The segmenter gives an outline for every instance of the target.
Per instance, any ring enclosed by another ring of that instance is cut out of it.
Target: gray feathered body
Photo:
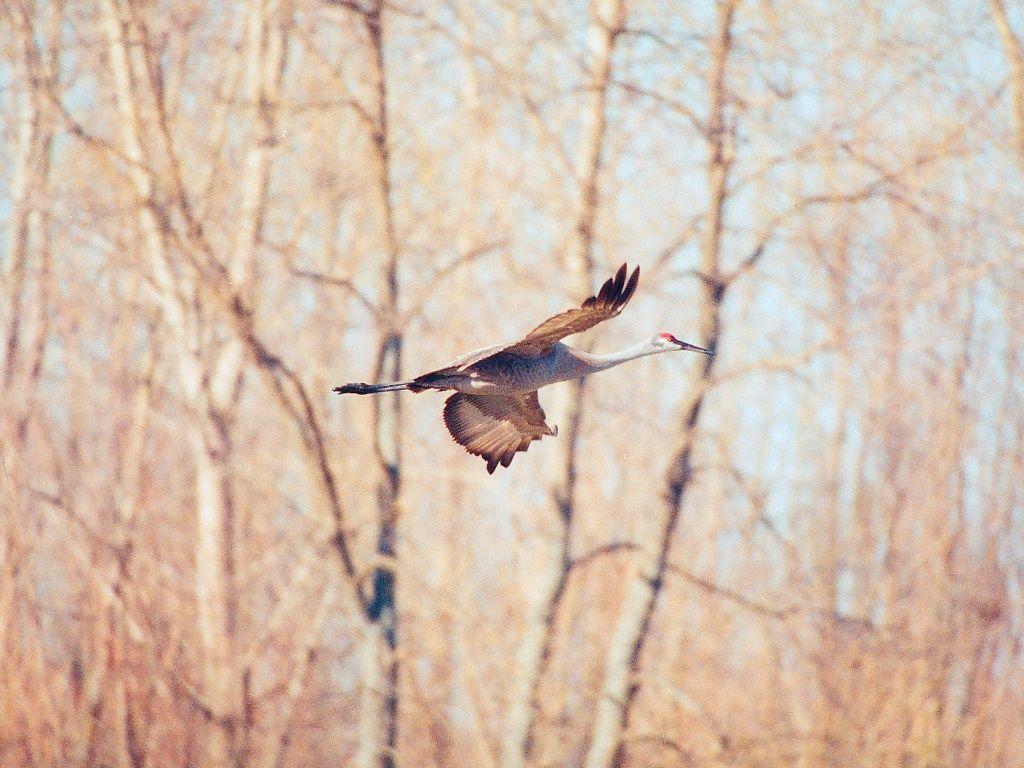
[[[585,376],[602,368],[584,359],[585,354],[559,342],[552,345],[550,350],[536,356],[526,357],[504,352],[482,354],[490,350],[480,350],[483,359],[474,359],[478,353],[471,353],[462,360],[470,359],[469,363],[457,361],[450,366],[417,378],[417,384],[428,384],[432,387],[445,388],[471,394],[487,394],[503,392],[527,393],[555,383]]]

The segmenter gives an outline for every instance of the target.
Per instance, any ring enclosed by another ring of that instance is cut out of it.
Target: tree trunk
[[[59,30],[64,18],[60,8],[48,7],[45,30],[34,29],[27,5],[6,5],[3,15],[15,31],[22,87],[18,109],[18,127],[10,185],[11,208],[6,227],[7,251],[5,263],[0,264],[0,282],[11,289],[6,298],[10,313],[4,344],[0,394],[4,407],[0,420],[0,600],[0,686],[5,692],[0,698],[0,709],[13,714],[17,688],[12,683],[12,656],[8,641],[10,628],[16,625],[16,584],[25,554],[23,531],[31,529],[23,516],[25,510],[21,491],[27,479],[21,467],[32,464],[26,453],[28,430],[36,404],[50,322],[51,258],[48,233],[40,197],[45,192],[50,172],[53,122],[44,106],[42,89],[59,67]],[[21,345],[23,304],[29,263],[34,251],[38,251],[40,264],[36,302],[38,309],[37,333],[22,382],[16,382]],[[50,42],[45,61],[36,42],[37,35]],[[7,722],[0,726],[0,743],[8,736]]]
[[[376,549],[378,563],[373,571],[365,610],[368,623],[363,636],[362,662],[363,672],[359,722],[359,744],[355,764],[360,768],[393,768],[397,761],[399,674],[397,651],[396,553],[401,485],[402,400],[399,392],[382,395],[373,400],[373,436],[378,475],[377,483],[378,525]],[[380,300],[381,324],[374,375],[374,381],[401,380],[403,339],[399,303],[399,267],[400,251],[395,228],[392,194],[384,29],[383,3],[377,0],[362,14],[370,45],[370,67],[373,121],[371,138],[375,193],[381,219],[384,260],[380,273]]]
[[[699,421],[717,357],[705,357],[699,376],[692,384],[683,404],[679,441],[673,452],[666,478],[666,513],[658,536],[656,552],[648,556],[630,585],[610,643],[605,666],[605,678],[595,717],[592,740],[585,762],[587,768],[621,767],[627,758],[627,736],[639,686],[638,676],[645,647],[651,636],[653,618],[666,573],[671,546],[676,534],[686,492],[693,480],[692,455]],[[717,4],[715,33],[712,43],[711,68],[709,80],[710,110],[706,128],[709,156],[707,174],[709,206],[702,244],[700,267],[702,286],[700,324],[703,343],[713,350],[717,348],[720,331],[720,314],[726,288],[720,269],[721,240],[725,207],[728,195],[727,181],[732,159],[729,133],[725,121],[727,101],[726,68],[732,45],[732,26],[738,0],[725,0]]]
[[[44,63],[37,47],[31,20],[25,6],[11,6],[9,12],[19,42],[23,88],[19,98],[17,143],[15,147],[10,189],[11,211],[7,226],[7,256],[4,268],[10,272],[4,281],[11,287],[9,298],[10,315],[4,346],[3,372],[0,385],[5,392],[12,384],[19,356],[24,294],[30,251],[34,242],[37,246],[43,238],[43,211],[39,203],[49,172],[53,127],[46,115],[44,96],[41,91],[44,82],[48,81],[54,62]],[[51,9],[48,23],[51,27],[60,22],[59,10]]]
[[[540,687],[553,653],[557,618],[570,577],[573,522],[576,509],[577,457],[583,414],[585,378],[566,383],[562,401],[553,403],[552,421],[560,426],[556,475],[551,492],[558,523],[560,546],[557,559],[553,559],[538,579],[538,592],[542,597],[531,609],[517,655],[504,734],[501,768],[517,768],[536,759],[538,721],[541,716]],[[600,200],[599,185],[607,123],[606,107],[615,46],[626,20],[625,0],[600,0],[594,4],[587,37],[590,59],[583,132],[578,154],[577,175],[580,180],[580,199],[567,267],[573,296],[582,302],[595,288],[594,229]]]
[[[113,0],[104,5],[104,21],[117,104],[122,120],[122,138],[139,206],[139,225],[164,321],[170,332],[181,385],[196,417],[184,426],[194,463],[196,502],[196,589],[199,633],[204,652],[204,699],[211,715],[212,728],[206,745],[206,765],[227,767],[241,761],[247,747],[238,738],[241,716],[240,672],[234,668],[238,605],[236,574],[237,524],[231,479],[231,423],[243,360],[241,343],[232,337],[203,371],[199,319],[189,299],[197,294],[192,280],[171,270],[169,247],[162,232],[158,201],[160,190],[142,141],[145,98],[140,81],[151,75],[144,62],[135,62],[126,36],[138,33],[130,21],[131,12],[124,10]],[[228,263],[230,278],[244,291],[259,235],[269,171],[269,154],[273,141],[273,104],[283,71],[286,32],[290,10],[277,8],[277,24],[267,24],[272,12],[261,0],[253,0],[247,27],[245,97],[252,111],[253,127],[242,172],[237,235]],[[149,98],[158,98],[158,84],[150,82]]]
[[[178,298],[178,289],[168,265],[168,254],[155,211],[155,186],[142,144],[141,107],[127,39],[131,28],[116,0],[109,0],[104,6],[104,23],[117,102],[121,117],[122,140],[138,202],[139,225],[146,254],[153,272],[164,322],[170,331],[181,383],[189,401],[199,407],[197,418],[189,421],[185,428],[194,463],[196,500],[196,587],[199,636],[203,646],[205,699],[213,717],[214,726],[206,745],[206,763],[217,768],[231,766],[229,723],[233,708],[228,700],[229,679],[223,675],[224,665],[231,661],[229,628],[231,624],[226,615],[226,599],[233,591],[230,581],[234,561],[221,559],[221,547],[233,529],[233,524],[225,525],[225,516],[231,506],[223,494],[227,491],[218,471],[216,446],[208,446],[202,420],[203,411],[200,393],[201,372],[195,348],[194,331]]]

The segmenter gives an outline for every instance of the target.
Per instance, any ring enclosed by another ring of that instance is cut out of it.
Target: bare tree
[[[927,3],[621,3],[559,4],[252,0],[243,4],[13,1],[1,7],[0,64],[8,106],[0,119],[0,766],[329,765],[874,765],[1020,766],[1024,760],[1021,576],[1022,358],[1021,183],[1014,104],[1015,6],[931,8]],[[718,349],[714,360],[649,358],[544,403],[562,431],[491,477],[438,427],[436,394],[346,401],[330,387],[363,375],[389,379],[524,331],[625,259],[642,267],[636,299],[600,338],[668,331]],[[991,51],[1005,52],[1009,68],[991,67]]]
[[[40,254],[41,284],[43,297],[48,286],[49,254],[46,246],[42,204],[50,167],[53,121],[45,96],[44,82],[52,77],[57,64],[54,47],[44,56],[37,44],[31,11],[27,4],[11,4],[4,9],[10,25],[16,32],[22,87],[19,100],[17,145],[15,150],[10,185],[12,208],[7,227],[8,232],[6,257],[11,311],[5,338],[2,386],[5,392],[11,387],[22,348],[23,315],[25,311],[25,292],[30,255],[33,250]],[[53,26],[61,21],[60,8],[54,7],[47,15],[47,39],[54,40]],[[44,301],[39,303],[40,313],[38,340],[45,339],[48,315]],[[37,361],[28,365],[31,379],[38,380],[39,372]],[[40,341],[31,346],[37,353],[34,359],[39,361]]]
[[[694,476],[692,458],[699,421],[716,362],[716,357],[707,357],[683,404],[680,441],[673,451],[668,471],[666,495],[666,514],[658,536],[656,553],[632,581],[608,650],[604,685],[593,727],[593,736],[586,763],[589,768],[625,764],[626,746],[622,734],[627,733],[639,684],[638,677],[645,647],[650,637],[655,610],[668,570],[670,550],[675,537],[684,497]],[[716,5],[716,23],[710,51],[709,90],[709,112],[706,123],[708,153],[707,176],[710,203],[703,236],[699,277],[702,284],[700,319],[702,341],[710,349],[717,350],[720,336],[722,304],[727,284],[720,265],[723,224],[732,156],[731,127],[726,123],[728,100],[726,80],[729,57],[733,46],[732,34],[737,0],[725,0]]]
[[[556,475],[551,492],[559,528],[559,555],[547,566],[542,597],[538,602],[539,616],[530,620],[527,632],[521,641],[514,677],[507,727],[503,740],[502,766],[509,768],[531,761],[535,752],[535,733],[543,716],[540,689],[554,650],[557,622],[573,566],[573,521],[577,511],[576,490],[578,479],[577,464],[583,416],[585,379],[569,382],[560,416],[554,417],[563,424]],[[576,174],[579,181],[579,201],[567,266],[574,297],[580,300],[593,293],[596,273],[594,251],[595,229],[600,200],[599,186],[607,125],[607,101],[610,89],[615,48],[626,22],[627,10],[625,0],[607,0],[594,4],[587,34],[587,99],[583,109],[584,124],[577,156]]]
[[[163,319],[175,343],[180,382],[197,418],[187,426],[195,469],[197,508],[196,584],[200,634],[205,650],[205,703],[211,713],[212,730],[206,756],[211,765],[229,765],[245,759],[249,736],[242,720],[242,670],[235,668],[238,627],[237,544],[237,512],[231,477],[232,451],[232,423],[242,375],[243,342],[235,336],[214,345],[220,347],[212,357],[204,353],[204,343],[213,339],[193,310],[195,298],[202,288],[174,262],[174,252],[167,238],[166,213],[160,202],[168,192],[187,205],[183,190],[160,189],[153,176],[157,160],[143,142],[143,124],[154,127],[166,143],[163,148],[174,164],[170,135],[162,114],[163,84],[154,80],[149,48],[134,56],[126,37],[145,34],[133,11],[112,1],[105,5],[105,23],[113,80],[121,117],[124,148],[138,200],[139,221]],[[269,153],[274,137],[273,108],[284,65],[285,37],[290,15],[288,7],[267,8],[261,0],[253,1],[247,21],[243,95],[249,106],[253,127],[245,155],[235,241],[227,263],[227,279],[242,292],[251,292],[251,266],[258,243],[269,176]],[[145,122],[144,110],[155,112],[153,120]]]
[[[389,768],[395,765],[398,742],[399,696],[398,618],[396,562],[402,474],[401,451],[403,426],[401,394],[396,392],[373,401],[373,441],[377,467],[376,491],[378,514],[375,561],[365,607],[368,624],[365,636],[359,742],[357,766]],[[366,8],[356,7],[369,42],[369,105],[360,108],[370,134],[374,192],[378,211],[383,259],[379,271],[377,313],[380,325],[375,354],[373,381],[397,381],[402,379],[402,320],[399,303],[400,247],[396,230],[392,193],[387,76],[385,52],[385,17],[383,2],[374,0]]]

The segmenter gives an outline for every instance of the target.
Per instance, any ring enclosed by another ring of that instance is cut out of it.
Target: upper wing
[[[471,366],[506,349],[510,345],[506,343],[482,348],[467,353],[453,361],[443,368],[428,372],[417,377],[413,381],[428,388],[431,383],[450,375],[462,373]]]
[[[507,343],[494,345],[478,349],[465,354],[453,361],[442,370],[447,371],[463,371],[474,364],[480,361],[506,349],[510,345]]]
[[[485,395],[457,393],[447,399],[443,411],[443,419],[452,437],[470,453],[486,459],[488,473],[493,473],[498,463],[507,468],[517,452],[527,450],[531,442],[557,433],[546,424],[544,412],[539,403],[537,391],[524,394]]]
[[[620,313],[635,291],[639,277],[639,267],[626,279],[627,266],[623,263],[614,277],[607,280],[597,295],[587,298],[580,307],[568,310],[549,319],[534,329],[520,341],[496,345],[475,350],[464,355],[442,368],[419,376],[415,381],[428,384],[431,380],[455,373],[462,373],[472,366],[488,358],[503,353],[524,357],[534,357],[549,351],[553,344],[563,338],[587,329]]]
[[[606,281],[597,295],[587,298],[580,307],[565,311],[547,320],[533,330],[522,340],[504,349],[507,353],[528,357],[541,354],[549,350],[554,343],[568,336],[588,329],[619,314],[635,292],[639,277],[639,266],[634,270],[627,281],[627,265],[623,264],[614,277]]]

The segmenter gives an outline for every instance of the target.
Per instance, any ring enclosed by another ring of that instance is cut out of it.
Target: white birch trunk
[[[698,420],[714,364],[714,357],[707,359],[683,406],[682,431],[669,468],[665,518],[654,550],[640,553],[641,562],[630,584],[607,652],[604,680],[594,720],[591,743],[585,761],[585,768],[619,768],[625,761],[624,739],[628,737],[629,721],[638,686],[637,677],[645,645],[651,631],[655,609],[686,492],[692,480],[692,455]],[[706,129],[709,156],[707,175],[710,202],[702,244],[701,271],[704,276],[700,320],[704,345],[716,347],[719,333],[720,309],[725,287],[721,280],[719,261],[725,206],[728,193],[728,174],[732,159],[725,117],[726,102],[725,71],[731,44],[731,33],[734,15],[739,0],[725,0],[717,5],[709,84],[710,108]]]
[[[541,572],[537,574],[532,592],[541,597],[528,610],[512,680],[502,742],[501,768],[518,768],[532,762],[537,749],[538,720],[542,714],[539,691],[553,651],[558,609],[568,583],[577,479],[576,459],[582,421],[583,381],[577,380],[557,389],[550,407],[552,422],[560,425],[559,456],[552,488],[552,499],[560,531],[558,556],[549,559]],[[582,137],[577,156],[577,174],[581,181],[580,198],[568,268],[573,291],[580,301],[594,289],[595,269],[593,254],[594,228],[599,204],[599,181],[607,125],[606,106],[615,45],[626,18],[625,0],[601,0],[594,5],[587,36],[589,55],[589,79]]]
[[[10,392],[14,382],[21,341],[21,317],[28,264],[32,246],[41,251],[38,300],[40,321],[37,333],[36,356],[41,358],[46,338],[49,308],[46,301],[49,266],[48,248],[40,203],[50,173],[50,149],[53,132],[52,120],[44,107],[40,86],[57,62],[55,38],[62,20],[60,9],[48,8],[44,37],[49,40],[53,53],[44,62],[36,46],[35,33],[27,10],[11,7],[9,16],[16,30],[21,65],[18,74],[22,89],[18,103],[18,128],[10,184],[11,212],[6,226],[7,254],[0,268],[0,283],[10,288],[7,299],[10,315],[4,342],[3,373],[0,379],[0,400],[10,404],[21,402],[21,407],[5,408],[0,418],[0,581],[0,693],[0,711],[14,713],[18,694],[6,684],[9,678],[8,634],[14,609],[18,563],[24,553],[19,511],[22,505],[18,488],[25,455],[26,427],[33,410],[41,363],[30,360],[24,386],[14,397]]]
[[[397,600],[398,584],[396,563],[402,470],[402,396],[397,392],[373,399],[373,433],[376,463],[378,520],[376,551],[378,562],[371,576],[371,589],[364,607],[368,621],[362,640],[362,686],[359,714],[358,747],[355,764],[359,768],[391,768],[395,767],[398,735],[398,627]],[[378,337],[374,381],[389,381],[402,379],[402,322],[400,316],[399,272],[400,249],[395,226],[392,193],[384,27],[384,3],[377,0],[361,13],[370,44],[370,78],[373,122],[371,139],[375,194],[379,211],[384,259],[379,275],[382,319]]]
[[[538,713],[534,711],[532,698],[535,688],[540,684],[542,651],[550,633],[553,629],[546,620],[548,604],[556,589],[560,578],[561,559],[551,561],[535,579],[538,594],[543,598],[531,605],[525,618],[525,629],[521,637],[510,687],[510,707],[506,715],[505,732],[502,741],[501,768],[520,768],[526,764],[527,752],[533,748],[526,743],[528,734],[535,727]]]
[[[394,763],[393,746],[388,744],[388,719],[385,713],[388,705],[388,697],[392,695],[387,670],[393,661],[391,652],[380,625],[371,621],[364,626],[360,646],[361,691],[358,724],[358,746],[354,764],[362,768],[376,768]]]
[[[605,675],[595,714],[592,739],[584,764],[585,768],[605,768],[612,764],[613,756],[619,745],[624,698],[627,690],[633,683],[631,676],[631,658],[633,646],[647,607],[653,596],[651,581],[655,571],[654,558],[648,555],[648,560],[631,580],[612,636],[610,640],[605,661]]]
[[[164,322],[169,329],[181,384],[188,400],[202,412],[200,392],[201,372],[195,349],[194,333],[179,299],[179,290],[185,296],[191,287],[175,280],[168,266],[168,255],[152,203],[155,184],[144,153],[140,101],[126,37],[130,29],[116,0],[109,0],[104,6],[103,24],[107,39],[109,60],[121,122],[124,152],[130,164],[129,171],[139,205],[138,221],[144,248],[156,285],[155,298],[161,308]],[[223,538],[220,531],[224,511],[220,480],[207,449],[205,431],[199,415],[184,426],[195,465],[195,484],[197,503],[196,587],[199,635],[203,646],[205,697],[215,721],[206,745],[206,763],[215,768],[225,768],[231,763],[229,738],[222,727],[231,710],[225,695],[226,682],[221,665],[231,659],[227,645],[224,597],[227,591],[221,568],[220,545]]]
[[[237,601],[235,578],[235,523],[229,473],[230,439],[225,414],[230,410],[242,364],[242,347],[235,339],[228,343],[217,358],[210,377],[203,377],[198,353],[198,331],[182,303],[195,291],[187,277],[174,275],[168,265],[169,254],[161,233],[153,201],[156,185],[142,144],[142,107],[126,36],[130,29],[116,0],[107,0],[103,17],[126,157],[139,205],[139,226],[157,290],[155,295],[171,334],[181,385],[197,416],[184,427],[195,465],[196,513],[196,586],[199,633],[204,652],[204,698],[213,718],[205,764],[212,766],[232,765],[242,745],[235,743],[241,701],[239,670],[234,668]],[[282,72],[288,11],[281,11],[276,25],[267,25],[268,12],[261,0],[251,4],[246,40],[246,93],[254,126],[243,168],[238,229],[228,268],[233,280],[245,284],[258,239],[269,169],[269,154],[273,136],[273,105]]]
[[[19,353],[24,291],[32,242],[38,247],[43,238],[40,194],[45,188],[49,173],[51,140],[53,135],[52,120],[48,118],[39,84],[48,77],[49,63],[42,62],[28,13],[15,10],[12,15],[15,19],[20,50],[22,88],[18,104],[17,139],[10,185],[11,211],[7,226],[7,254],[2,269],[5,284],[10,286],[9,301],[10,316],[6,336],[2,379],[0,385],[6,391],[12,384]],[[58,9],[49,9],[47,37],[53,38],[62,17]]]

